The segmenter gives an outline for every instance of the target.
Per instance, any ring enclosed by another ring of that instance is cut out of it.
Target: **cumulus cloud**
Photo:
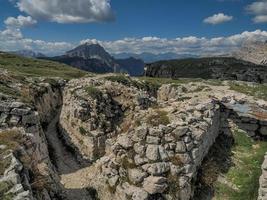
[[[95,39],[86,39],[76,43],[62,42],[51,42],[40,40],[35,40],[28,38],[24,38],[20,31],[16,32],[11,32],[7,30],[0,31],[0,49],[4,51],[10,51],[24,49],[28,49],[41,52],[48,55],[60,55],[80,44],[87,43],[91,43],[95,44],[98,43],[104,47],[110,54],[125,53],[142,53],[147,52],[157,54],[164,53],[189,54],[203,56],[224,55],[236,50],[244,43],[251,41],[267,41],[267,31],[256,30],[251,32],[247,31],[242,33],[225,37],[219,37],[211,38],[190,36],[173,38],[172,39],[155,37],[150,36],[141,38],[128,38],[112,41],[102,41]]]
[[[38,23],[36,22],[38,21],[34,20],[31,16],[24,17],[26,16],[19,15],[17,18],[11,17],[9,17],[3,22],[7,25],[5,26],[11,27],[15,27],[20,28],[32,26]]]
[[[217,13],[219,14],[215,14],[212,16],[208,17],[202,21],[205,23],[215,25],[227,22],[232,20],[233,18],[233,16],[226,15],[223,13]]]
[[[24,38],[24,37],[21,31],[21,28],[28,26],[34,25],[36,22],[32,18],[24,17],[20,17],[16,18],[10,17],[5,21],[6,27],[7,28],[1,31],[0,29],[0,49],[4,51],[9,51],[25,49],[32,50],[40,52],[47,53],[47,55],[55,54],[64,52],[67,49],[73,48],[73,44],[72,44],[65,42],[48,42],[40,40],[33,40],[28,38]]]
[[[148,52],[156,54],[162,53],[166,53],[170,52],[180,54],[210,55],[215,55],[228,54],[229,52],[237,50],[243,43],[250,41],[267,41],[267,31],[256,30],[251,32],[245,31],[245,32],[227,37],[220,37],[212,38],[198,37],[192,36],[180,38],[180,37],[172,39],[154,37],[134,38],[127,38],[119,40],[113,41],[101,41],[94,39],[89,39],[83,40],[79,43],[82,44],[88,42],[98,43],[104,47],[107,51],[114,54],[127,52],[128,53],[139,53]]]
[[[28,14],[36,19],[41,19],[59,23],[79,23],[100,22],[104,22],[109,21],[114,19],[114,15],[110,4],[110,0],[50,0],[17,0],[17,6],[19,10]]]
[[[2,31],[0,31],[0,35],[3,36],[1,37],[7,40],[19,39],[23,38],[23,36],[20,30],[21,29],[13,28],[8,28]]]
[[[253,21],[255,22],[253,23],[267,23],[267,0],[261,0],[263,1],[258,1],[251,4],[246,7],[246,10],[253,15],[254,15]]]

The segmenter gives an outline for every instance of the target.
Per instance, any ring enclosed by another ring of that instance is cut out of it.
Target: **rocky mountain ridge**
[[[261,65],[257,65],[253,63],[229,57],[206,57],[208,58],[190,59],[175,60],[165,61],[160,61],[155,63],[147,64],[146,69],[145,75],[150,77],[173,78],[196,78],[209,79],[232,80],[243,81],[263,83],[267,83],[267,68]]]
[[[108,52],[106,52],[104,48],[98,44],[85,43],[65,53],[65,55],[48,58],[44,59],[49,59],[55,61],[67,64],[72,66],[83,70],[97,73],[122,72],[128,73],[133,76],[139,76],[143,74],[144,64],[143,60],[132,58],[119,59],[117,60],[111,56]]]
[[[265,42],[253,42],[245,43],[241,48],[239,51],[233,53],[233,56],[237,58],[257,64],[262,65],[267,65],[267,41]]]
[[[180,59],[189,58],[193,58],[198,57],[197,55],[189,54],[178,54],[170,52],[168,53],[153,54],[153,53],[144,52],[144,53],[137,54],[135,53],[126,53],[114,54],[113,56],[117,59],[123,59],[131,57],[142,60],[146,63],[150,63],[159,61],[164,60]]]

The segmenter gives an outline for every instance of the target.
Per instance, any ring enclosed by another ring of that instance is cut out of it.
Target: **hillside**
[[[263,66],[240,60],[234,58],[222,57],[208,57],[210,58],[188,59],[174,60],[157,62],[145,65],[147,69],[145,74],[150,77],[173,78],[196,78],[211,79],[234,80],[257,82],[261,83],[263,82],[267,82],[267,68]]]
[[[0,67],[1,69],[5,69],[13,73],[17,76],[34,77],[34,76],[41,77],[39,76],[56,77],[60,77],[65,79],[78,78],[82,77],[87,73],[85,72],[67,65],[58,63],[59,62],[46,61],[44,60],[27,58],[8,53],[0,52]]]
[[[88,73],[60,63],[29,58],[22,57],[7,53],[1,52],[0,55],[0,76],[1,74],[0,83],[0,99],[7,99],[11,98],[30,103],[32,103],[35,95],[39,94],[34,92],[38,86],[38,84],[43,84],[47,83],[56,84],[60,79],[62,83],[63,82],[70,80],[74,78],[80,78],[84,76]]]
[[[126,53],[114,54],[113,56],[117,59],[125,59],[131,57],[142,60],[146,63],[150,63],[159,61],[164,60],[180,59],[189,58],[195,58],[199,56],[192,54],[178,54],[170,52],[166,53],[155,54],[146,52],[144,52],[139,54],[133,53]]]

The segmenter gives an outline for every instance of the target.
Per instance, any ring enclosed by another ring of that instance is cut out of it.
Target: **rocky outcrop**
[[[187,200],[194,196],[194,183],[203,160],[219,134],[227,132],[229,120],[233,120],[252,137],[263,137],[266,129],[265,122],[266,106],[265,102],[259,102],[240,94],[236,96],[235,92],[226,89],[205,84],[194,83],[178,85],[172,84],[162,85],[157,92],[157,100],[146,92],[135,85],[123,84],[106,77],[92,78],[70,81],[65,88],[63,96],[63,105],[59,123],[66,141],[76,149],[85,158],[91,160],[92,165],[84,169],[91,175],[86,175],[84,184],[89,186],[97,192],[98,198],[103,199],[176,199]],[[72,180],[66,175],[65,180]],[[74,178],[75,174],[69,176]]]
[[[198,170],[217,137],[222,133],[226,134],[233,120],[240,129],[245,130],[249,136],[256,138],[262,138],[266,135],[267,103],[262,100],[256,100],[251,97],[232,91],[226,86],[213,86],[203,82],[197,82],[185,84],[163,84],[157,91],[157,95],[151,95],[142,81],[128,77],[117,77],[113,75],[104,75],[73,80],[66,83],[59,80],[55,82],[36,84],[33,88],[33,105],[27,104],[9,99],[0,102],[0,136],[15,134],[16,138],[24,138],[15,143],[19,145],[2,146],[0,140],[0,151],[2,158],[7,160],[5,169],[0,178],[0,183],[10,183],[4,193],[18,199],[82,199],[147,200],[151,199],[182,200],[188,200],[193,197]],[[68,154],[66,149],[70,149],[72,155]],[[2,152],[6,152],[2,157]]]
[[[60,96],[61,98],[60,88],[62,85],[59,81],[56,85],[46,84],[35,85],[32,95],[34,96],[35,106],[15,101],[0,101],[0,136],[5,142],[1,148],[1,159],[6,160],[6,168],[0,178],[1,187],[5,187],[4,194],[0,194],[14,199],[20,200],[25,199],[46,199],[55,198],[57,194],[61,194],[61,187],[59,183],[59,177],[55,169],[50,160],[47,141],[44,133],[42,124],[46,124],[52,117],[56,109],[60,104]],[[11,142],[10,144],[9,138],[13,138]]]
[[[32,92],[33,97],[34,105],[37,110],[39,114],[41,123],[46,123],[46,124],[50,122],[56,114],[60,108],[62,104],[62,89],[66,83],[65,82],[64,80],[58,79],[53,80],[52,78],[52,83],[47,83],[43,81],[42,80],[40,84],[33,86]]]
[[[267,188],[266,190],[267,186],[267,152],[264,158],[264,161],[261,168],[262,170],[262,174],[259,181],[260,185],[259,191],[258,200],[265,200],[267,197]]]
[[[246,43],[241,47],[239,51],[233,53],[233,56],[237,58],[257,64],[262,65],[267,65],[267,42],[249,42],[247,43]]]
[[[166,61],[162,61],[146,65],[145,75],[150,77],[171,78],[175,79],[178,78],[194,78],[211,79],[232,80],[253,82],[262,83],[267,83],[266,69],[267,70],[265,66],[258,65],[248,62],[240,60],[234,58],[220,57],[217,58],[209,58],[191,59],[187,59]]]

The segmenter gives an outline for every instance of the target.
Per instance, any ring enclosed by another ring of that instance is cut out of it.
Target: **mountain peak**
[[[85,59],[96,59],[101,60],[109,66],[111,66],[114,61],[113,57],[107,52],[105,50],[100,44],[96,43],[93,43],[87,42],[83,44],[82,44],[75,48],[65,53],[69,57],[79,57]]]

